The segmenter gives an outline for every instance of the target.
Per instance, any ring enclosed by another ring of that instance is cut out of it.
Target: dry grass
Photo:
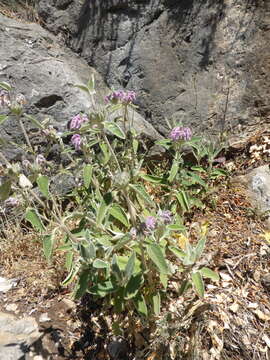
[[[0,241],[0,253],[1,275],[10,278],[18,278],[23,287],[27,289],[27,296],[31,297],[35,297],[41,294],[44,295],[51,291],[56,291],[59,287],[61,280],[63,280],[65,271],[64,268],[64,259],[62,255],[55,255],[51,263],[49,265],[44,256],[41,240],[37,234],[23,230],[19,225],[13,223],[5,230],[4,235]]]

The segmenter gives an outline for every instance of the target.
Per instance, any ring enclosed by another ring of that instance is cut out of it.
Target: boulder
[[[74,115],[91,107],[91,101],[88,95],[73,85],[78,84],[86,84],[91,74],[95,75],[98,92],[98,98],[103,100],[104,96],[108,94],[110,90],[105,84],[100,75],[82,59],[59,43],[58,39],[36,23],[25,23],[0,15],[0,43],[6,45],[0,47],[0,82],[8,82],[13,88],[15,93],[22,93],[27,100],[26,112],[41,120],[45,118],[50,118],[53,125],[57,127],[59,131],[66,129],[67,123]],[[14,118],[10,117],[0,128],[2,138],[14,141],[18,144],[23,144],[25,141],[18,123]],[[138,132],[152,139],[160,138],[158,132],[139,114],[135,112],[134,117],[134,126]],[[9,159],[19,158],[21,153],[20,149],[5,145],[3,150]],[[33,126],[25,121],[30,137]]]
[[[29,347],[36,341],[40,338],[41,334],[38,330],[38,325],[34,318],[32,317],[17,318],[11,314],[7,314],[0,312],[0,358],[7,360],[13,360],[28,359]]]
[[[238,176],[232,179],[232,184],[238,184],[243,185],[247,196],[251,202],[252,206],[261,214],[267,214],[266,219],[265,225],[270,228],[270,216],[269,218],[270,212],[270,170],[269,165],[265,165],[254,169],[244,175]]]
[[[62,38],[79,54],[104,77],[107,84],[116,88],[123,87],[137,91],[139,95],[138,103],[147,119],[161,132],[166,133],[165,117],[181,120],[185,125],[189,125],[198,133],[202,132],[213,135],[223,132],[230,132],[232,141],[266,125],[270,118],[269,94],[270,66],[269,60],[270,42],[270,2],[262,0],[131,0],[110,0],[106,1],[90,0],[39,0],[38,13],[48,29]]]

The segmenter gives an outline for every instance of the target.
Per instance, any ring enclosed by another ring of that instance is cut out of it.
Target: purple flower
[[[79,150],[81,149],[82,141],[81,136],[78,134],[74,134],[71,139],[71,143],[75,148],[75,150]]]
[[[108,102],[112,102],[114,103],[121,102],[126,104],[134,102],[136,98],[136,93],[133,91],[128,91],[118,90],[111,93],[111,94],[105,97],[105,101]]]
[[[8,106],[7,107],[11,105],[10,97],[9,93],[5,90],[0,90],[0,107],[4,107]]]
[[[45,158],[42,154],[38,154],[35,160],[36,164],[41,166],[45,164],[46,163],[46,159]]]
[[[158,215],[165,225],[166,224],[170,224],[172,221],[172,215],[171,211],[167,210],[159,210]]]
[[[25,159],[22,161],[23,168],[24,167],[26,169],[30,169],[31,168],[31,164],[29,160]]]
[[[13,197],[10,197],[4,201],[4,206],[7,207],[11,208],[16,207],[20,204],[20,201],[17,199]]]
[[[72,118],[70,122],[69,127],[71,130],[75,129],[79,129],[83,123],[88,121],[88,119],[87,115],[83,114],[78,114],[76,115]]]
[[[21,106],[26,104],[26,99],[24,95],[22,94],[18,94],[16,97],[16,102],[18,105],[22,105]]]
[[[145,220],[145,226],[148,231],[153,231],[155,229],[157,221],[155,217],[151,216],[148,216]]]
[[[184,140],[186,141],[191,139],[192,135],[191,129],[188,127],[178,127],[180,126],[173,128],[170,133],[169,137],[174,141],[180,140]]]
[[[133,241],[134,240],[135,240],[137,235],[137,231],[136,228],[133,227],[130,229],[130,233],[129,233]]]

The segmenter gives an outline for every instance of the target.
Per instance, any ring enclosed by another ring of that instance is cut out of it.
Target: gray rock
[[[57,38],[37,24],[24,23],[0,15],[0,43],[6,45],[0,47],[0,81],[6,81],[14,87],[14,92],[23,94],[28,102],[26,108],[27,112],[40,120],[51,118],[54,125],[61,131],[66,128],[67,122],[76,114],[81,111],[86,111],[92,104],[87,94],[73,86],[77,84],[85,84],[92,73],[95,75],[98,92],[98,98],[103,100],[104,96],[109,93],[109,89],[105,84],[100,75],[92,68],[88,66],[85,60],[81,59],[64,46],[60,46]],[[10,117],[0,128],[2,138],[21,144],[25,142],[22,132],[16,119]],[[156,130],[140,115],[135,112],[134,119],[134,127],[141,133],[154,139],[161,138]],[[15,149],[11,146],[4,145],[2,148],[9,159],[18,159],[22,149]],[[33,126],[29,122],[25,122],[30,137]],[[61,1],[60,9],[64,7],[69,3]]]
[[[4,313],[0,313],[0,359],[11,360],[15,360],[24,359],[25,354],[28,354],[29,346],[41,336],[38,330],[38,325],[33,317],[28,317],[19,319],[12,315],[9,315]]]
[[[62,5],[56,0],[40,0],[38,10],[47,28],[56,34],[62,33],[67,43],[104,77],[107,84],[116,88],[123,87],[137,91],[139,95],[138,103],[151,123],[162,132],[166,133],[164,117],[182,120],[185,125],[189,125],[198,133],[216,134],[222,131],[229,131],[235,138],[244,137],[248,133],[267,124],[270,117],[270,107],[268,103],[270,74],[268,57],[270,46],[270,2],[261,0],[219,0],[185,0],[181,1],[169,0],[115,0],[103,1],[97,0],[85,1],[71,0]]]
[[[245,186],[247,195],[251,202],[253,206],[257,209],[262,213],[269,212],[270,210],[270,169],[268,165],[264,165],[254,169],[245,175],[239,176],[232,180],[233,183],[239,183]],[[269,216],[265,224],[270,227],[270,219]]]
[[[112,360],[124,360],[128,359],[128,354],[129,350],[127,341],[124,339],[115,337],[108,345],[107,349],[109,355]]]
[[[270,274],[265,274],[267,275],[264,275],[261,279],[262,284],[265,288],[265,289],[269,291],[270,289]]]
[[[18,281],[17,279],[6,279],[2,277],[0,277],[0,292],[4,293],[16,286]]]

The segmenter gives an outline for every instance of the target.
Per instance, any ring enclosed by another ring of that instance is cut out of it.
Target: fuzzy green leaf
[[[66,255],[65,264],[66,269],[69,271],[71,270],[73,262],[73,258],[74,254],[73,251],[67,251]]]
[[[48,199],[49,197],[49,179],[48,177],[43,175],[39,175],[36,181],[37,181],[38,187],[42,194]]]
[[[89,269],[86,269],[82,271],[83,272],[79,275],[79,279],[76,288],[74,292],[74,298],[77,299],[81,298],[86,292],[88,288],[89,280]]]
[[[7,91],[11,91],[12,87],[6,82],[0,82],[0,88],[1,88]]]
[[[135,275],[132,275],[130,279],[125,288],[124,296],[126,300],[130,299],[136,296],[140,288],[143,284],[144,283],[144,279],[142,273],[139,273]]]
[[[188,212],[190,210],[190,206],[188,198],[186,193],[184,192],[186,191],[180,190],[179,192],[175,194],[176,197],[180,206],[184,211]]]
[[[186,255],[184,251],[178,248],[173,246],[169,246],[169,250],[175,254],[180,260],[184,260],[183,259]]]
[[[156,292],[158,293],[153,294],[152,299],[153,303],[153,307],[155,315],[158,316],[160,315],[161,303],[161,301],[160,292]]]
[[[5,201],[9,196],[11,189],[11,181],[9,180],[5,182],[0,186],[0,200]]]
[[[131,256],[130,256],[126,266],[125,269],[125,277],[128,282],[129,280],[133,274],[135,265],[136,255],[134,251]]]
[[[144,201],[148,204],[151,205],[153,205],[153,202],[151,198],[143,186],[139,184],[129,184],[129,187],[134,190],[137,195]]]
[[[107,213],[111,203],[112,197],[110,193],[107,194],[106,193],[100,204],[98,209],[97,214],[96,222],[99,227],[102,223]]]
[[[179,295],[182,296],[188,289],[192,287],[191,281],[190,283],[188,280],[184,280],[181,285],[181,286],[179,290]]]
[[[6,119],[7,121],[8,116],[6,115],[0,115],[0,125],[2,125],[5,121]]]
[[[76,87],[85,92],[89,94],[89,90],[87,86],[78,84],[79,85],[74,85],[74,87]]]
[[[89,292],[96,295],[103,297],[110,293],[114,292],[117,288],[115,287],[111,281],[102,281],[104,282],[100,282],[89,289]]]
[[[148,313],[147,307],[144,296],[142,294],[138,294],[134,299],[135,306],[138,312],[142,315],[146,317],[147,317]]]
[[[106,262],[100,259],[95,259],[93,263],[93,267],[99,269],[104,269],[109,267],[109,263]]]
[[[192,276],[192,281],[194,285],[195,289],[197,293],[200,297],[204,297],[204,283],[201,275],[200,272],[194,272],[196,273],[192,273],[191,278]]]
[[[37,230],[41,232],[45,230],[45,228],[38,215],[35,209],[29,208],[26,210],[25,219],[30,222],[33,227]]]
[[[92,174],[93,166],[89,164],[88,164],[84,166],[83,173],[84,186],[88,189],[91,183],[92,178]]]
[[[162,251],[161,247],[157,244],[152,244],[145,247],[147,248],[147,252],[151,260],[152,260],[159,270],[161,274],[170,274],[170,272],[167,264]]]
[[[195,255],[197,260],[199,259],[203,252],[205,245],[206,241],[206,237],[204,235],[198,242],[196,247],[195,250]]]
[[[74,280],[79,270],[79,268],[75,269],[76,268],[71,268],[71,269],[69,273],[66,278],[65,278],[61,284],[62,286],[66,286]]]
[[[126,138],[126,136],[122,129],[121,130],[120,126],[113,122],[104,122],[104,125],[107,130],[112,134],[119,138],[124,139]]]
[[[160,177],[152,175],[148,175],[143,173],[140,173],[140,177],[143,179],[152,183],[160,184],[164,182],[164,179]]]
[[[129,222],[125,212],[120,205],[116,204],[113,204],[109,211],[110,215],[111,215],[116,219],[121,222],[121,223],[127,227],[129,227]]]
[[[219,281],[219,274],[210,269],[206,267],[204,267],[199,270],[202,276],[210,279],[214,281]]]
[[[173,162],[169,175],[168,181],[171,182],[174,180],[178,172],[179,168],[179,162],[177,161],[173,161]]]
[[[25,117],[31,121],[33,125],[34,125],[38,128],[43,130],[44,128],[44,126],[36,119],[32,116],[27,114],[24,114]]]
[[[43,237],[43,250],[47,261],[49,262],[51,259],[53,250],[54,242],[54,237],[51,233],[51,235],[47,235]]]

